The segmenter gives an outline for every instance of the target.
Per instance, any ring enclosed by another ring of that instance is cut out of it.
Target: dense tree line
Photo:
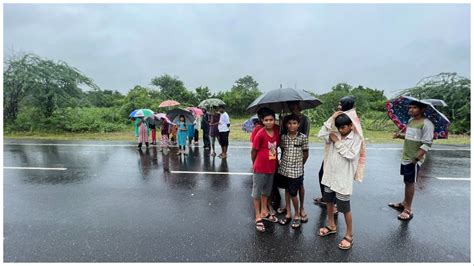
[[[9,57],[4,64],[4,127],[6,132],[17,131],[100,132],[108,132],[126,130],[129,126],[127,118],[131,111],[138,108],[149,108],[156,111],[165,111],[157,106],[164,100],[173,99],[187,106],[197,106],[200,101],[209,98],[219,98],[228,104],[227,110],[232,116],[248,117],[252,115],[245,112],[245,108],[262,93],[257,82],[250,76],[239,77],[229,89],[214,93],[206,86],[201,86],[190,91],[178,77],[166,74],[151,78],[148,86],[135,85],[125,96],[117,91],[100,89],[91,78],[87,77],[78,70],[64,62],[48,60],[33,54]],[[329,93],[317,94],[313,89],[307,89],[324,103],[315,109],[305,111],[314,125],[320,124],[331,115],[342,96],[351,95],[356,97],[357,109],[366,128],[374,130],[393,130],[394,126],[387,116],[383,105],[387,100],[384,91],[361,86],[353,87],[345,82],[334,86]],[[443,73],[437,76],[425,79],[414,87],[400,92],[422,98],[436,98],[443,99],[450,105],[442,110],[453,122],[452,133],[470,133],[470,80],[453,74]]]

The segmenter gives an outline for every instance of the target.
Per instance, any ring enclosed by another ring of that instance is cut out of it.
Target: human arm
[[[356,158],[359,154],[362,143],[362,140],[356,135],[354,135],[354,137],[351,142],[344,142],[340,140],[335,141],[334,144],[335,147],[337,152],[343,157],[349,160],[352,160]]]
[[[413,163],[415,163],[422,159],[425,154],[430,150],[432,145],[433,139],[434,126],[432,122],[426,119],[422,130],[422,137],[421,139],[422,145],[418,150],[414,159],[413,158]]]

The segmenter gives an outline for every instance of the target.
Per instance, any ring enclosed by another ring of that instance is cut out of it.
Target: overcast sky
[[[4,4],[4,57],[15,53],[32,52],[44,58],[64,61],[94,80],[103,89],[117,90],[125,94],[136,85],[149,86],[151,78],[165,74],[179,77],[188,89],[206,85],[214,92],[230,89],[236,80],[246,75],[253,76],[262,91],[278,88],[281,83],[285,87],[296,87],[319,93],[326,92],[339,82],[346,82],[354,86],[361,85],[386,91],[386,96],[392,96],[396,91],[413,86],[424,77],[444,72],[454,72],[470,78],[470,8],[468,4],[243,4],[23,4]]]

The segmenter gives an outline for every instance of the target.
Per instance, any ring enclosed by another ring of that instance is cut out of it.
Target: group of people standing
[[[301,113],[301,109],[298,102],[287,102],[291,114],[280,118],[280,125],[276,124],[275,112],[267,108],[260,108],[257,113],[259,120],[250,137],[252,147],[251,154],[253,165],[253,180],[252,195],[255,212],[255,226],[257,231],[265,232],[265,225],[263,220],[284,225],[291,223],[292,228],[297,229],[309,220],[304,208],[305,191],[303,182],[304,178],[304,166],[308,159],[309,153],[308,141],[309,131],[309,119]],[[353,247],[352,215],[350,202],[352,195],[353,180],[362,182],[365,168],[365,142],[360,120],[354,108],[355,100],[353,96],[347,96],[340,99],[337,109],[334,113],[322,126],[317,136],[324,141],[324,155],[319,174],[319,182],[322,197],[313,198],[314,203],[327,208],[327,217],[326,226],[319,229],[319,236],[324,237],[337,233],[337,228],[334,217],[339,213],[343,213],[346,225],[346,230],[343,238],[338,245],[339,249],[347,250]],[[427,152],[431,147],[434,127],[432,122],[423,116],[423,112],[427,106],[421,102],[413,101],[408,106],[411,118],[408,123],[405,133],[398,132],[392,137],[405,139],[403,150],[400,174],[404,176],[405,189],[404,198],[400,203],[389,203],[388,206],[401,211],[397,218],[403,221],[408,221],[413,218],[412,206],[417,176]],[[278,188],[285,189],[285,207],[273,210],[271,202],[280,193]],[[281,148],[281,155],[278,159],[277,147]],[[278,219],[275,214],[284,214],[283,218]],[[291,203],[294,211],[292,216]]]
[[[203,132],[204,149],[212,149],[211,156],[217,156],[223,159],[228,157],[227,153],[229,142],[230,124],[230,120],[229,116],[225,110],[225,106],[210,107],[210,112],[203,110],[203,116],[195,116],[195,120],[192,123],[186,120],[185,115],[180,115],[174,123],[169,123],[167,119],[161,118],[159,123],[149,123],[142,117],[132,118],[138,143],[137,149],[141,149],[144,143],[147,149],[149,146],[149,136],[151,132],[152,145],[157,145],[156,140],[156,133],[157,127],[161,129],[160,151],[166,152],[170,152],[169,145],[171,144],[178,145],[178,150],[177,155],[187,156],[188,152],[185,146],[190,145],[197,144],[199,140],[199,132],[197,126],[199,125]],[[222,151],[218,156],[215,147],[216,139],[220,145]]]

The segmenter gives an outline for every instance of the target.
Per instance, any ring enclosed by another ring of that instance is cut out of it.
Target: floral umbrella
[[[417,99],[413,97],[407,96],[400,96],[390,100],[386,102],[385,108],[387,109],[387,113],[390,118],[396,125],[400,130],[405,131],[407,123],[410,118],[408,111],[408,105],[413,101],[421,102],[427,105],[427,106],[423,115],[427,118],[433,123],[435,127],[433,137],[435,139],[444,139],[448,138],[448,129],[451,123],[447,117],[436,109],[431,103],[426,101]]]

